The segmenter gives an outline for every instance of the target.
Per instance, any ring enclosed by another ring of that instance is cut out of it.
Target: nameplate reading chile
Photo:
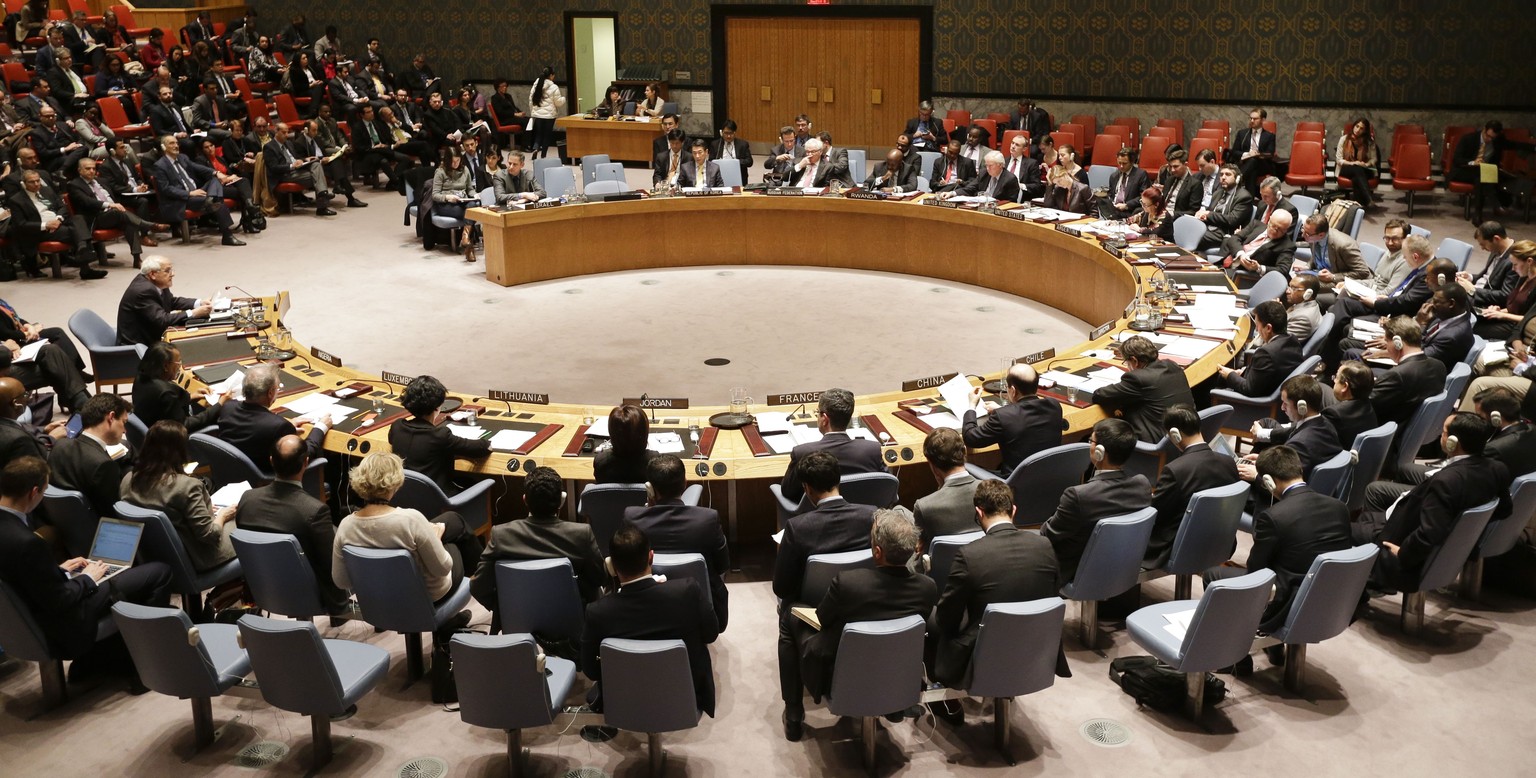
[[[920,378],[908,381],[904,381],[902,385],[902,391],[914,391],[939,387],[949,380],[955,377],[959,373],[948,373],[939,375]]]
[[[689,398],[663,398],[647,397],[645,398],[625,398],[622,404],[633,405],[643,408],[662,409],[689,409]]]
[[[389,383],[400,384],[404,385],[409,384],[414,380],[414,376],[409,376],[388,371],[382,371],[381,376],[382,380]]]
[[[1053,358],[1056,352],[1054,348],[1050,348],[1045,350],[1036,352],[1017,359],[1016,364],[1020,363],[1027,364],[1034,364],[1047,359]]]
[[[778,394],[767,394],[766,399],[766,405],[772,406],[809,404],[819,402],[821,390],[815,391]]]
[[[311,347],[310,351],[312,356],[335,367],[342,367],[342,362],[340,358],[330,353],[315,347]]]
[[[544,393],[537,393],[491,389],[488,393],[489,398],[498,401],[545,405],[549,405],[549,395]]]

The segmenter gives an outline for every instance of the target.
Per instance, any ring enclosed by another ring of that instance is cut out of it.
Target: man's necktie
[[[1258,152],[1259,143],[1261,132],[1260,130],[1250,130],[1250,151],[1254,152]]]
[[[182,166],[179,160],[173,161],[173,167],[177,172],[185,187],[189,193],[197,188],[193,181]]]

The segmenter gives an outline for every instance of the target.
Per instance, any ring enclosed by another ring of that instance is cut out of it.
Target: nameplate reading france
[[[907,392],[938,387],[955,377],[959,373],[948,373],[939,375],[920,378],[903,382],[902,386],[902,390]]]
[[[544,405],[549,405],[549,394],[504,390],[491,389],[488,393],[488,398],[499,401]]]
[[[622,404],[633,405],[643,408],[660,409],[686,409],[690,407],[688,398],[666,398],[646,397],[644,398],[624,398]]]
[[[315,347],[311,347],[310,351],[312,356],[317,359],[338,368],[343,366],[340,358],[330,353]]]
[[[818,403],[821,395],[821,390],[814,391],[777,394],[767,394],[765,403],[770,406],[780,406]]]
[[[383,381],[390,383],[406,385],[410,384],[415,377],[391,372],[386,370],[381,372],[381,377]]]

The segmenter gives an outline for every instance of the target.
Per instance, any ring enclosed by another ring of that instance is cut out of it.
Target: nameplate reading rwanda
[[[659,398],[647,397],[645,398],[625,398],[622,404],[633,405],[643,408],[664,409],[689,409],[689,400],[685,398]]]
[[[513,402],[543,405],[549,405],[549,394],[491,389],[488,393],[489,399],[505,402]]]
[[[318,348],[312,347],[310,350],[313,357],[329,364],[335,367],[342,367],[342,362],[340,358]]]
[[[944,374],[920,378],[903,382],[902,387],[902,391],[914,391],[922,389],[929,389],[938,387],[958,375],[957,373]]]

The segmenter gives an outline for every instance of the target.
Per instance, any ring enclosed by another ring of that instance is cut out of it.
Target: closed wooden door
[[[725,116],[736,120],[744,138],[755,141],[776,141],[778,129],[803,112],[813,119],[813,131],[827,130],[838,145],[867,146],[891,145],[918,101],[920,29],[917,19],[732,18],[726,22],[729,102]]]

